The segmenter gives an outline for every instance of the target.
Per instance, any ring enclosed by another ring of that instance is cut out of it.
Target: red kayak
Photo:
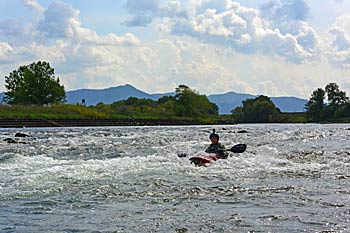
[[[194,156],[189,159],[189,160],[197,166],[204,166],[219,159],[217,155],[215,154],[210,154],[207,156]],[[242,153],[246,151],[247,145],[245,144],[238,144],[229,149],[228,149],[222,151],[229,151],[235,153]],[[185,153],[179,153],[178,156],[179,158],[187,157],[187,154]]]
[[[192,162],[190,163],[194,163],[197,166],[203,166],[207,165],[207,164],[215,161],[219,159],[218,158],[216,154],[211,154],[213,155],[205,156],[194,156],[189,159]]]

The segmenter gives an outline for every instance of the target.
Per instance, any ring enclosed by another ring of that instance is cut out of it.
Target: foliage
[[[47,62],[42,62],[40,61],[26,66],[20,66],[18,70],[11,71],[9,75],[5,77],[5,87],[7,90],[3,99],[4,102],[8,104],[33,105],[43,105],[60,103],[64,102],[65,98],[65,93],[64,86],[60,84],[59,78],[54,77],[54,69],[49,66],[51,65]]]
[[[176,90],[175,101],[175,112],[177,116],[183,116],[200,117],[214,115],[218,115],[218,108],[216,104],[210,102],[205,95],[200,95],[188,87],[184,85],[180,85]]]
[[[342,105],[348,102],[350,98],[346,97],[346,93],[343,91],[339,90],[339,86],[335,83],[328,83],[330,84],[326,85],[325,90],[326,91],[329,104],[329,105],[333,105],[338,106]]]
[[[306,105],[306,109],[309,116],[312,120],[317,122],[326,121],[336,122],[343,118],[350,118],[350,105],[349,98],[347,97],[345,92],[340,90],[338,85],[335,83],[330,83],[325,87],[325,91],[321,88],[316,89],[312,94],[309,100]],[[327,103],[326,101],[327,96]]]
[[[81,119],[90,118],[133,119],[137,120],[148,119],[164,121],[171,120],[183,122],[199,122],[202,124],[230,124],[239,122],[260,123],[304,123],[312,121],[321,122],[350,122],[350,104],[349,99],[343,91],[339,90],[338,84],[333,83],[329,83],[325,89],[319,88],[314,91],[306,105],[307,113],[282,113],[274,104],[269,97],[262,95],[254,99],[248,99],[242,102],[242,106],[237,107],[231,111],[232,114],[218,116],[218,108],[215,104],[211,103],[205,95],[201,95],[184,85],[178,86],[175,91],[175,96],[165,96],[157,100],[145,99],[140,99],[133,97],[110,104],[99,103],[95,106],[85,106],[61,104],[54,104],[45,106],[25,105],[0,105],[0,118],[36,118],[59,119]]]
[[[306,106],[306,110],[309,115],[314,119],[318,119],[321,115],[322,111],[323,111],[325,106],[324,102],[325,98],[325,92],[322,88],[318,88],[312,93],[311,97],[307,103]]]
[[[165,96],[161,98],[157,101],[149,99],[140,99],[133,97],[131,97],[126,100],[122,100],[115,102],[110,105],[110,111],[118,114],[136,116],[154,116],[169,117],[173,116],[182,117],[201,117],[214,116],[218,115],[218,108],[215,104],[211,103],[205,95],[200,95],[196,93],[185,85],[180,85],[176,90],[176,96]]]
[[[243,100],[243,105],[242,107],[238,107],[231,111],[231,113],[235,116],[239,118],[239,121],[244,122],[252,122],[261,123],[274,122],[279,121],[280,111],[274,104],[270,99],[269,97],[262,95],[254,99],[248,99],[244,101]]]

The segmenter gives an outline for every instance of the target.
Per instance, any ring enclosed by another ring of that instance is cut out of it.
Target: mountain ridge
[[[80,103],[82,99],[86,99],[85,100],[86,105],[95,105],[100,102],[108,104],[131,97],[142,98],[146,98],[156,100],[164,96],[172,96],[176,94],[174,92],[150,94],[140,90],[129,84],[119,86],[115,87],[111,87],[103,89],[80,89],[66,92],[67,98],[67,103],[73,104]],[[229,114],[231,110],[237,107],[242,105],[242,101],[243,101],[249,98],[255,98],[260,95],[255,95],[243,93],[238,93],[232,91],[222,94],[213,94],[207,96],[210,101],[218,105],[220,114]],[[305,111],[304,107],[308,100],[291,96],[287,97],[281,96],[283,97],[270,97],[276,106],[283,112],[301,112]],[[108,96],[108,98],[103,98],[104,94]],[[118,93],[112,93],[114,92],[120,92]]]
[[[116,101],[127,99],[128,97],[145,98],[156,100],[164,96],[171,96],[175,95],[175,92],[150,94],[141,90],[140,90],[129,84],[128,84],[102,89],[79,89],[70,91],[66,91],[66,99],[68,104],[82,104],[84,98],[86,106],[95,105],[99,103],[110,104]],[[222,94],[217,94],[207,95],[208,99],[212,102],[218,105],[220,114],[229,114],[232,109],[242,105],[242,101],[243,101],[249,98],[256,98],[258,95],[247,94],[230,91]],[[301,112],[305,111],[304,107],[308,100],[291,96],[289,97],[281,96],[283,97],[269,97],[282,112]],[[0,100],[4,95],[4,93],[0,93]]]

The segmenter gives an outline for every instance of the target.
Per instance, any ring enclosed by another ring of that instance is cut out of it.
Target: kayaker
[[[205,151],[205,152],[210,153],[215,153],[219,159],[227,159],[228,155],[227,152],[223,151],[225,150],[225,146],[220,143],[219,142],[219,135],[217,134],[216,133],[214,128],[213,131],[210,135],[209,138],[211,140],[211,144]]]

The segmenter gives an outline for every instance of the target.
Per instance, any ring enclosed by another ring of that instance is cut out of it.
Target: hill
[[[248,94],[237,93],[233,92],[227,92],[229,93],[221,94],[209,95],[208,98],[210,101],[218,105],[220,114],[229,114],[231,110],[243,104],[241,102],[249,98],[255,98],[256,96]]]
[[[256,98],[256,95],[245,94],[241,93],[230,92],[223,94],[209,95],[208,97],[210,101],[217,104],[219,108],[219,114],[226,114],[230,113],[230,111],[238,106],[242,105],[242,101],[243,101],[249,98]],[[307,100],[294,97],[271,97],[271,99],[276,106],[283,112],[301,112],[305,111],[304,107],[307,102]]]
[[[110,104],[116,101],[122,100],[131,97],[153,99],[151,100],[156,100],[164,96],[172,96],[176,93],[166,93],[150,94],[142,91],[132,86],[132,85],[127,84],[120,86],[107,88],[105,89],[80,89],[72,91],[67,91],[66,94],[67,103],[72,104],[82,103],[82,99],[85,99],[85,104],[88,106],[97,104],[101,102],[106,104]],[[242,105],[242,101],[246,100],[248,98],[255,98],[255,95],[231,92],[223,94],[219,94],[209,95],[208,98],[210,101],[218,105],[220,114],[229,114],[231,110],[238,106]],[[271,97],[271,99],[279,109],[283,112],[304,112],[304,107],[308,100],[294,97]],[[1,101],[4,94],[0,92]]]
[[[294,97],[271,97],[271,99],[278,108],[283,112],[304,112],[305,110],[305,104],[306,104],[308,100]]]
[[[67,91],[66,94],[67,103],[72,104],[81,103],[84,98],[87,106],[91,105],[95,105],[101,102],[106,104],[110,104],[116,101],[122,100],[126,99],[130,97],[135,97],[141,99],[143,98],[156,100],[160,98],[165,95],[172,95],[170,94],[149,94],[140,90],[139,90],[132,86],[128,84],[120,86],[103,89],[82,89],[71,91]]]

